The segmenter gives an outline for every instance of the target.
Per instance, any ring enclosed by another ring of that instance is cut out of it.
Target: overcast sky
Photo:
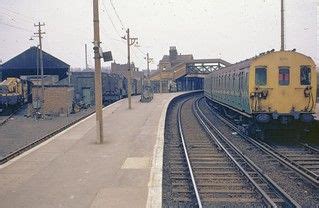
[[[169,46],[176,46],[179,53],[186,54],[193,54],[195,58],[222,58],[230,62],[235,62],[248,58],[265,51],[280,48],[280,0],[136,0],[132,1],[126,0],[112,0],[114,8],[109,0],[100,0],[101,41],[104,50],[112,50],[114,59],[119,63],[125,63],[127,59],[126,44],[119,38],[125,34],[125,29],[129,27],[133,37],[139,37],[139,48],[132,48],[132,59],[138,67],[145,68],[146,64],[143,53],[148,52],[155,62],[150,67],[154,69],[164,54],[168,54]],[[85,67],[84,44],[88,43],[89,53],[89,65],[93,66],[93,56],[92,45],[93,35],[92,0],[0,0],[0,58],[4,62],[33,45],[37,44],[37,40],[29,41],[30,37],[35,30],[33,23],[40,21],[45,23],[43,49],[68,63],[73,67]],[[293,49],[311,56],[319,64],[318,56],[317,29],[317,0],[286,0],[285,8],[286,12],[286,49]]]

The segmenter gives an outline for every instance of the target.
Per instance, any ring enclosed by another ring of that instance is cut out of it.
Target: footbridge
[[[162,70],[158,70],[154,73],[150,77],[153,87],[157,91],[161,91],[158,88],[162,87],[162,92],[174,91],[178,91],[195,90],[203,89],[203,80],[205,76],[210,73],[214,70],[222,68],[230,65],[230,63],[221,59],[196,59],[189,61],[180,63],[174,66],[169,69]]]

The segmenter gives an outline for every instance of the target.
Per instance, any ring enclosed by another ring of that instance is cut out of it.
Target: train
[[[204,78],[204,95],[208,104],[217,110],[229,119],[233,121],[241,128],[243,132],[249,135],[263,137],[266,131],[272,129],[302,128],[313,121],[316,107],[317,77],[316,67],[314,61],[309,57],[294,50],[277,51],[271,50],[254,57],[214,71]]]
[[[72,72],[70,79],[70,83],[74,88],[74,99],[75,103],[80,104],[85,106],[89,106],[94,105],[95,100],[94,95],[95,88],[94,85],[94,72],[90,71],[84,72]],[[104,105],[107,105],[122,98],[127,97],[127,81],[126,77],[120,74],[110,73],[106,73],[102,72],[102,100]],[[141,94],[142,88],[142,80],[136,79],[132,79],[132,95],[136,95]]]
[[[7,109],[13,109],[26,103],[30,101],[31,95],[31,83],[25,80],[13,77],[9,77],[0,83],[0,113]]]
[[[41,83],[38,78],[33,80],[34,76],[21,76],[21,78],[9,77],[0,83],[0,115],[13,110],[22,105],[28,103],[32,103],[32,89],[33,83],[36,85]],[[91,72],[72,72],[70,77],[59,81],[58,77],[56,82],[52,81],[53,79],[48,78],[44,81],[45,85],[61,85],[65,86],[70,84],[74,89],[74,96],[73,100],[74,104],[86,108],[95,104],[94,93],[95,90],[94,85],[94,72],[90,71]],[[127,97],[127,79],[123,75],[110,73],[102,73],[102,100],[104,105],[107,105],[120,99]],[[142,80],[136,79],[132,79],[132,95],[136,95],[141,94],[142,88]],[[46,77],[53,76],[55,75],[47,75]]]

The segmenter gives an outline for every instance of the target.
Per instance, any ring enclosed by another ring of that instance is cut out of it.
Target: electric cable
[[[33,31],[22,27],[16,26],[3,22],[0,21],[0,24],[6,25],[6,26],[21,30],[28,32],[34,33],[33,32]]]
[[[122,29],[123,31],[125,27],[120,17],[117,12],[113,3],[112,0],[110,0],[111,5],[120,23],[122,27]]]
[[[115,26],[115,25],[107,9],[105,3],[104,5],[104,1],[102,1],[102,4],[104,8],[105,9],[101,11],[105,11],[105,12],[109,18],[110,21],[115,31],[120,38],[122,38],[119,32]]]

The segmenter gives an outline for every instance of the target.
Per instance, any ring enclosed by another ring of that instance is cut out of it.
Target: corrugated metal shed
[[[32,47],[13,58],[3,64],[0,74],[2,74],[2,81],[8,77],[19,77],[22,75],[37,75],[37,59],[39,56],[39,49],[36,47]],[[60,80],[67,77],[67,72],[71,66],[57,58],[43,51],[43,59],[44,75],[58,75]],[[39,72],[40,75],[40,69]]]

